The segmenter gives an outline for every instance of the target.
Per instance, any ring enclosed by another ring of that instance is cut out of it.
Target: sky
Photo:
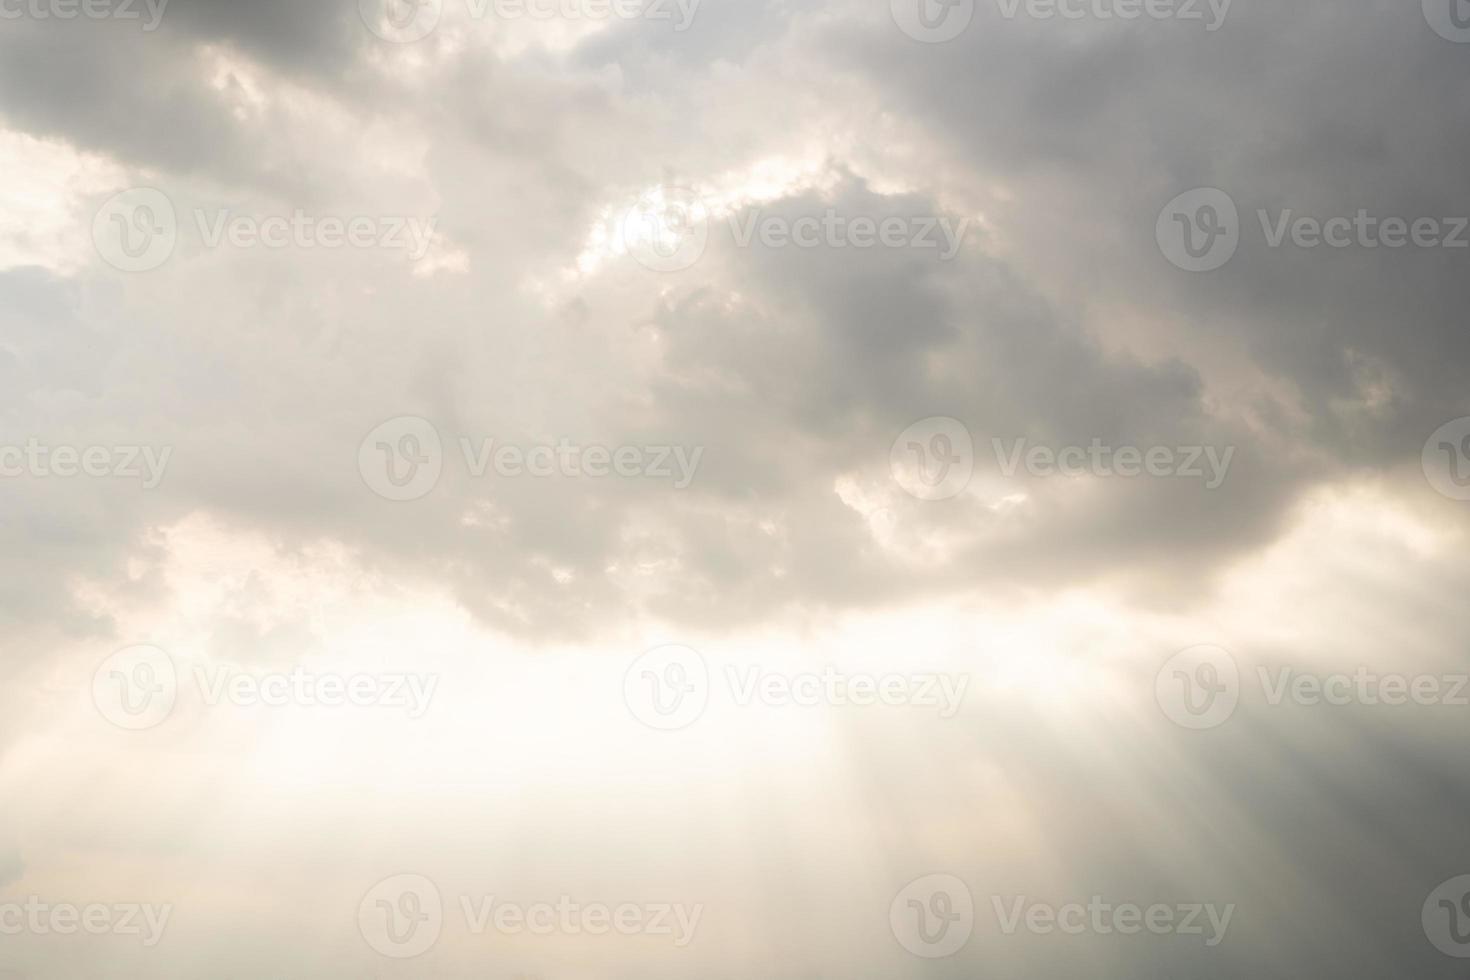
[[[1470,787],[1460,752],[1470,728],[1470,333],[1470,2],[1459,0],[187,0],[0,0],[0,978],[839,978],[1461,976],[1470,953]]]

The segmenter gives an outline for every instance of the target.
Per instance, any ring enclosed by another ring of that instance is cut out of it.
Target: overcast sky
[[[812,978],[1456,976],[1470,950],[1467,609],[1470,580],[1470,2],[1396,0],[0,0],[0,977]],[[547,932],[474,917],[490,897],[523,909],[567,898]],[[596,936],[584,912],[636,906],[644,925]],[[1167,908],[1170,924],[1128,932],[1115,907]],[[119,923],[125,906],[165,916],[151,942]],[[97,934],[64,925],[95,905]],[[665,904],[672,935],[646,921]]]

